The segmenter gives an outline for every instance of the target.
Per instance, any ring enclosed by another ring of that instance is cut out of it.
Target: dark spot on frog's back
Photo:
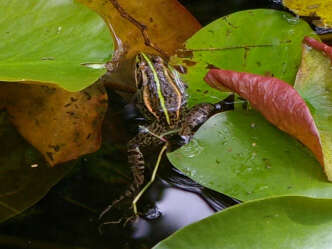
[[[190,67],[191,66],[193,66],[197,64],[197,62],[190,60],[183,60],[183,63]]]
[[[188,70],[187,69],[187,68],[181,65],[176,65],[172,66],[180,73],[182,74],[186,74]]]

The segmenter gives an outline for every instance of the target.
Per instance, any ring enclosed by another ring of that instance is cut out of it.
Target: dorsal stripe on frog
[[[142,52],[143,53],[141,53],[144,59],[145,59],[153,74],[155,83],[156,83],[157,88],[157,92],[161,107],[162,107],[164,115],[165,115],[166,120],[169,126],[170,124],[170,120],[168,110],[166,107],[165,102],[164,96],[162,95],[160,83],[157,72],[156,71],[152,63],[148,57]]]
[[[168,69],[167,71],[165,66],[164,69],[164,74],[166,78],[167,76],[167,81],[171,84],[173,88],[176,92],[177,99],[176,114],[176,118],[179,119],[180,114],[180,110],[182,103],[182,94],[181,92],[170,75]]]

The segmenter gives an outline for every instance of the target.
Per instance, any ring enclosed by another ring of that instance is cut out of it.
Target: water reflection
[[[205,188],[192,180],[175,168],[169,165],[166,167],[167,162],[164,160],[162,170],[160,176],[157,180],[145,195],[144,201],[153,205],[144,210],[145,214],[144,216],[131,225],[132,237],[133,241],[139,241],[147,245],[152,246],[176,231],[181,228],[192,223],[200,220],[220,210],[239,203],[239,201],[214,191]]]
[[[139,219],[133,226],[134,228],[133,239],[142,239],[147,240],[151,243],[157,242],[171,234],[175,231],[187,225],[204,218],[216,212],[201,198],[197,194],[188,192],[177,188],[172,187],[168,184],[161,181],[149,192],[161,192],[161,199],[155,203],[155,207],[153,212],[161,214],[159,218],[151,220],[144,218]],[[150,193],[150,195],[159,195],[159,193]]]

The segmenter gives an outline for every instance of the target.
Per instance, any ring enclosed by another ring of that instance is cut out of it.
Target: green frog
[[[144,182],[144,172],[145,166],[144,155],[158,150],[175,136],[180,137],[184,144],[188,143],[196,130],[210,117],[215,113],[223,111],[228,103],[227,101],[222,101],[216,104],[211,104],[205,103],[199,104],[190,109],[187,108],[187,101],[186,86],[179,76],[178,72],[159,56],[150,54],[141,53],[136,56],[135,70],[135,80],[137,89],[136,98],[136,106],[145,118],[150,124],[142,129],[138,134],[128,142],[128,161],[131,166],[133,181],[131,185],[122,197],[115,202],[121,201],[125,197],[129,198],[137,195]],[[133,204],[135,215],[137,211],[136,208],[137,197]],[[103,215],[107,210],[116,203],[114,203],[101,214]]]

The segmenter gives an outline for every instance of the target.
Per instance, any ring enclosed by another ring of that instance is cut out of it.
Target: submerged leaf
[[[306,37],[305,41],[308,45],[303,46],[302,62],[298,73],[294,87],[296,88],[307,103],[318,129],[323,152],[323,159],[325,171],[330,181],[332,181],[332,48],[318,41]],[[325,52],[324,55],[321,51]],[[312,48],[308,46],[309,45],[313,47]]]
[[[53,165],[75,159],[81,155],[94,152],[100,147],[101,141],[101,127],[107,107],[107,96],[104,87],[100,84],[95,84],[79,92],[71,93],[52,85],[19,84],[11,83],[2,83],[0,86],[0,99],[4,100],[6,108],[10,116],[11,121],[25,139],[41,152],[49,164]]]
[[[177,52],[177,56],[171,58],[172,64],[179,65],[186,69],[182,77],[189,84],[190,105],[202,102],[216,102],[224,97],[225,94],[212,89],[201,80],[210,68],[217,67],[232,70],[255,73],[262,75],[273,75],[283,80],[292,85],[295,79],[296,73],[300,64],[301,56],[301,44],[304,36],[312,35],[316,36],[307,23],[300,19],[294,23],[289,20],[294,17],[288,13],[280,11],[264,9],[257,9],[237,12],[219,19],[208,25],[203,28],[186,41],[185,47]]]
[[[254,249],[293,249],[297,248],[324,249],[330,249],[332,242],[332,216],[331,212],[332,204],[332,200],[313,199],[300,197],[280,197],[282,198],[265,199],[257,201],[241,204],[218,213],[194,224],[188,226],[172,235],[153,248],[156,249],[182,249],[186,248],[195,249],[209,248],[210,249]]]
[[[39,153],[30,145],[24,141],[9,123],[6,114],[5,116],[3,111],[0,115],[0,200],[0,222],[1,222],[21,212],[34,204],[42,198],[49,190],[56,183],[70,170],[74,163],[67,164],[60,167],[50,168]]]
[[[310,149],[314,154],[319,162],[324,165],[320,140],[319,133],[309,109],[303,99],[293,87],[282,81],[276,78],[232,71],[219,69],[211,69],[205,77],[205,81],[211,86],[218,89],[219,86],[226,87],[230,89],[249,101],[253,107],[261,112],[266,119],[280,129],[295,137]]]

